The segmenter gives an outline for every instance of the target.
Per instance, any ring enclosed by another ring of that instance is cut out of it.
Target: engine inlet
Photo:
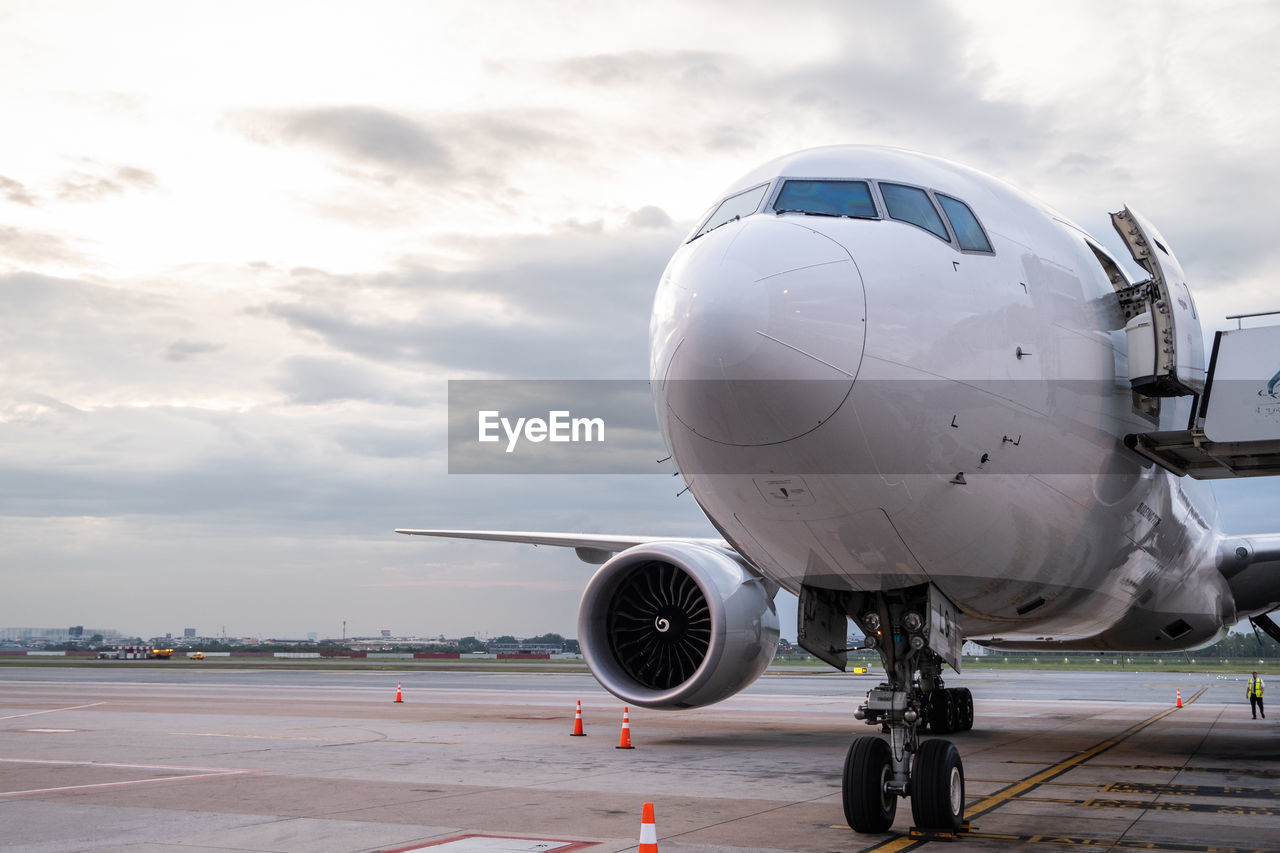
[[[629,676],[650,689],[667,690],[690,679],[706,657],[712,635],[712,617],[706,598],[692,577],[673,564],[651,561],[638,566],[619,584],[610,608],[609,635],[613,654]]]

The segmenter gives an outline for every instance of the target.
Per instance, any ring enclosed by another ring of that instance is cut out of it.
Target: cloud
[[[348,425],[335,431],[334,438],[345,452],[357,455],[388,459],[404,459],[427,456],[433,443],[425,422],[404,426],[365,423]]]
[[[580,594],[584,582],[578,578],[568,578],[557,580],[522,575],[513,577],[509,573],[509,564],[497,564],[498,573],[495,577],[480,578],[473,575],[458,577],[449,577],[410,575],[413,570],[407,567],[401,569],[403,576],[384,576],[381,580],[356,583],[359,588],[422,589],[436,589],[452,591],[460,589],[485,590],[497,589],[523,592],[546,591],[568,594]]]
[[[416,394],[405,388],[392,386],[380,372],[348,359],[328,357],[296,356],[285,359],[280,366],[280,373],[274,384],[291,402],[302,405],[316,405],[344,401],[365,401],[402,406],[421,406],[425,401],[425,396],[420,390]]]
[[[77,202],[98,202],[133,191],[149,191],[158,187],[158,180],[154,174],[144,169],[130,166],[108,166],[89,160],[83,160],[81,169],[62,175],[52,192],[60,201]]]
[[[48,406],[40,418],[0,420],[0,516],[207,515],[208,520],[265,517],[295,522],[323,517],[360,525],[393,512],[394,502],[409,500],[407,485],[386,482],[383,459],[341,453],[333,434],[347,434],[362,420],[388,420],[375,409],[356,407],[301,419],[290,407],[261,407],[241,412],[168,406],[113,406],[78,412]],[[419,463],[430,459],[431,442],[424,439]],[[435,443],[443,453],[443,439]]]
[[[18,265],[40,266],[46,264],[72,264],[81,262],[85,256],[60,235],[21,227],[0,225],[0,264],[8,263]]]
[[[153,294],[79,280],[26,273],[0,275],[0,338],[9,344],[11,356],[29,369],[10,372],[5,378],[5,384],[62,397],[73,388],[104,390],[119,387],[122,381],[136,386],[149,384],[155,377],[154,366],[164,363],[158,354],[165,350],[156,337],[170,338],[172,329],[189,323],[181,304]]]
[[[326,148],[342,156],[389,169],[416,172],[441,172],[450,169],[450,160],[444,148],[428,130],[412,120],[391,111],[367,106],[350,106],[314,109],[280,114],[279,132],[286,141],[307,143]]]
[[[552,67],[557,76],[569,83],[583,83],[600,87],[615,87],[620,86],[700,88],[707,84],[719,82],[741,67],[742,60],[732,54],[712,51],[695,51],[687,50],[657,51],[649,50],[572,57],[552,63]]]
[[[321,107],[304,110],[242,110],[228,113],[227,124],[253,142],[283,148],[306,148],[322,153],[331,172],[352,182],[359,192],[309,198],[312,209],[333,219],[403,226],[405,220],[432,214],[447,220],[542,215],[542,208],[530,206],[528,182],[556,170],[574,171],[594,145],[580,115],[560,108],[515,108],[477,112],[435,112],[414,116],[375,107]]]
[[[447,373],[451,371],[481,371],[503,375],[513,371],[567,370],[580,360],[566,354],[560,347],[571,330],[531,321],[523,325],[503,326],[481,322],[444,327],[425,308],[406,319],[383,315],[366,319],[351,317],[336,307],[295,303],[275,303],[262,308],[263,314],[283,321],[295,330],[312,334],[334,349],[377,361],[417,364],[422,369]],[[593,349],[597,341],[583,340],[583,349]]]
[[[447,270],[413,258],[373,275],[334,275],[314,270],[297,272],[292,301],[274,300],[251,309],[255,316],[275,319],[334,350],[365,359],[454,376],[601,378],[645,378],[647,374],[647,326],[654,290],[666,262],[678,243],[677,230],[660,228],[661,211],[644,213],[648,227],[612,232],[566,228],[551,234],[489,238],[455,237],[451,247],[475,259],[462,270]],[[353,303],[353,294],[366,295]]]
[[[169,361],[176,362],[183,362],[188,361],[197,356],[215,352],[223,349],[224,345],[207,341],[189,340],[184,339],[173,342],[166,348],[164,358]]]
[[[0,196],[13,203],[32,207],[36,202],[35,197],[19,182],[0,174]]]
[[[0,420],[0,518],[153,516],[157,519],[186,517],[210,527],[243,527],[241,535],[249,545],[284,525],[301,530],[389,535],[392,527],[431,524],[505,526],[541,515],[568,529],[602,530],[610,516],[631,509],[627,527],[654,531],[663,527],[638,496],[645,495],[665,503],[678,490],[657,464],[654,477],[522,476],[497,480],[484,476],[444,478],[446,443],[443,426],[433,421],[445,407],[441,398],[419,408],[393,411],[361,401],[304,412],[288,406],[261,407],[244,412],[168,407],[104,407],[85,412],[50,407],[40,419]],[[558,506],[546,506],[547,489],[574,491],[581,499]]]
[[[306,349],[300,341],[279,335],[278,326],[244,316],[244,295],[206,290],[176,274],[157,282],[95,282],[27,273],[0,275],[0,339],[11,369],[0,375],[0,399],[44,395],[83,410],[114,406],[140,407],[170,405],[221,409],[244,408],[280,398],[267,380],[275,360]]]
[[[659,207],[648,205],[632,212],[627,218],[626,223],[629,227],[645,229],[657,229],[662,230],[669,229],[673,224],[669,215]]]

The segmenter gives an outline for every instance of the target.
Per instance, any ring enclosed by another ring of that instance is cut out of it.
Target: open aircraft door
[[[1205,384],[1205,362],[1201,325],[1182,267],[1168,246],[1168,242],[1148,220],[1126,206],[1122,211],[1112,214],[1113,225],[1125,242],[1133,258],[1152,277],[1121,292],[1121,299],[1132,318],[1126,327],[1130,365],[1130,380],[1135,391],[1151,398],[1202,394]]]

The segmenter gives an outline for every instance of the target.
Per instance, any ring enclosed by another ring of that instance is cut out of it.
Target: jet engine
[[[585,588],[579,612],[578,637],[586,662],[603,687],[627,703],[649,708],[694,708],[723,700],[755,681],[774,657],[779,636],[779,622],[773,599],[778,587],[749,570],[740,559],[719,548],[690,542],[658,541],[624,550],[603,564]]]

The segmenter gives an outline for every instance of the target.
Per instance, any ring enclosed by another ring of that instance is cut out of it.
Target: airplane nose
[[[865,333],[865,299],[861,277],[851,256],[840,243],[805,226],[761,215],[720,227],[686,246],[666,271],[655,308],[653,334],[655,366],[667,365],[659,389],[671,414],[696,434],[725,444],[750,446],[782,442],[814,430],[838,409],[850,391],[861,362]]]

